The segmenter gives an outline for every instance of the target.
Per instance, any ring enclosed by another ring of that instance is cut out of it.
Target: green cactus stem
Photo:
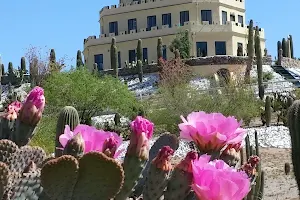
[[[121,122],[121,117],[119,113],[116,113],[114,118],[114,122],[116,126],[120,126]]]
[[[269,127],[271,123],[271,98],[268,96],[267,95],[265,102],[265,112],[266,126]]]
[[[1,75],[2,77],[5,73],[5,68],[4,64],[1,64]]]
[[[116,43],[116,39],[114,38],[112,38],[110,53],[111,59],[111,67],[114,71],[115,73],[115,77],[118,77],[118,55]]]
[[[262,57],[261,44],[259,30],[258,26],[257,25],[255,32],[255,50],[256,56],[257,70],[257,74],[258,86],[259,96],[262,101],[264,98],[264,92],[263,77],[262,72],[263,74],[262,67],[263,63],[262,61]]]
[[[159,59],[163,57],[163,44],[162,39],[163,38],[159,37],[157,43],[157,63],[159,63]]]
[[[296,100],[289,109],[288,112],[288,125],[291,139],[292,155],[292,160],[294,171],[295,178],[297,183],[299,192],[300,192],[300,161],[299,157],[300,153],[300,108],[300,100]]]
[[[292,35],[289,35],[290,47],[290,52],[291,58],[295,59],[294,58],[294,48]]]
[[[287,42],[285,38],[283,38],[282,41],[282,49],[283,53],[282,51],[283,57],[287,57]]]
[[[138,74],[139,80],[142,84],[143,80],[143,64],[141,60],[138,60],[137,62]]]
[[[245,81],[246,83],[250,83],[250,72],[252,68],[253,61],[254,55],[254,33],[253,24],[253,20],[250,20],[250,22],[248,30],[248,46],[247,44],[248,60],[247,65],[245,73]]]
[[[55,155],[57,157],[62,155],[62,147],[59,141],[59,136],[64,133],[65,126],[68,125],[69,125],[71,131],[73,131],[80,122],[79,116],[77,111],[74,107],[70,106],[66,106],[61,110],[58,118],[56,130]]]
[[[137,45],[137,50],[136,48],[137,52],[137,56],[136,54],[137,57],[137,61],[138,60],[142,61],[143,60],[142,45],[142,41],[143,40],[139,39]]]
[[[170,160],[171,156],[174,154],[174,150],[170,147],[168,146],[164,146],[159,152],[157,156],[151,163],[146,182],[143,194],[143,199],[146,200],[160,199],[161,195],[162,196],[167,185],[170,174],[172,167]]]

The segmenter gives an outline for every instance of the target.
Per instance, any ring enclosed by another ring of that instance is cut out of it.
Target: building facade
[[[136,60],[136,50],[138,38],[142,40],[143,56],[143,60],[147,60],[149,63],[157,60],[157,38],[162,36],[163,44],[163,58],[168,59],[174,57],[168,47],[171,42],[180,31],[189,30],[191,45],[191,56],[196,57],[202,56],[225,55],[237,55],[237,50],[238,46],[242,47],[244,54],[246,54],[247,39],[248,31],[245,19],[245,0],[141,0],[137,1],[127,0],[120,0],[120,5],[107,6],[101,9],[99,22],[101,35],[97,38],[96,36],[91,36],[84,40],[84,55],[86,64],[91,70],[94,63],[98,63],[98,70],[111,69],[110,58],[110,49],[112,37],[115,37],[117,42],[119,67],[125,67],[125,62],[131,63]],[[262,51],[265,47],[265,43],[264,30],[260,28],[261,44]]]

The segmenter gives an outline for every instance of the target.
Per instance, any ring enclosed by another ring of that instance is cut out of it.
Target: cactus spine
[[[266,122],[266,126],[269,127],[271,122],[271,98],[268,96],[267,95],[265,102],[265,114]]]
[[[259,29],[257,25],[255,32],[255,50],[256,54],[257,72],[258,87],[259,95],[260,99],[263,100],[264,96],[264,87],[263,83],[262,66],[262,54],[260,40]]]
[[[139,80],[142,84],[143,80],[143,65],[141,60],[138,60],[137,62],[138,74]]]
[[[137,45],[137,60],[143,61],[142,46],[142,41],[143,40],[139,39]]]
[[[245,81],[246,83],[250,83],[250,72],[252,68],[253,61],[254,55],[254,33],[253,24],[253,20],[250,20],[250,22],[248,30],[248,43],[247,47],[248,57],[247,67],[245,73]]]
[[[157,43],[157,58],[158,62],[156,63],[159,63],[159,59],[163,57],[163,44],[162,39],[163,38],[159,37]]]
[[[283,38],[282,41],[282,47],[283,53],[283,57],[287,57],[287,42],[285,38]]]
[[[75,129],[78,124],[80,123],[79,116],[77,110],[73,107],[69,106],[65,106],[60,112],[57,123],[56,132],[56,141],[55,156],[57,157],[62,155],[62,147],[59,141],[59,136],[64,133],[65,126],[69,124],[70,128],[71,131]]]
[[[300,161],[299,157],[300,153],[300,108],[300,100],[296,100],[289,109],[288,112],[288,125],[291,139],[292,155],[292,161],[294,168],[294,173],[295,177],[298,187],[299,193],[300,191]]]
[[[293,41],[292,35],[289,35],[290,47],[290,52],[291,58],[294,58],[294,54]]]
[[[115,74],[116,79],[118,76],[118,55],[116,43],[116,39],[114,38],[112,38],[110,53],[111,59],[111,68],[114,70]]]

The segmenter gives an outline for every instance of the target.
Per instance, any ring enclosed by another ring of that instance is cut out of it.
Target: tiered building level
[[[191,55],[195,57],[203,56],[224,55],[236,55],[238,46],[242,46],[245,54],[246,54],[247,39],[248,31],[245,19],[245,0],[141,0],[137,1],[127,0],[120,0],[120,5],[107,6],[101,9],[99,22],[101,35],[99,37],[91,36],[84,40],[84,55],[86,64],[91,70],[94,63],[98,63],[98,70],[111,69],[110,58],[110,48],[112,37],[116,38],[118,50],[118,59],[120,68],[124,67],[126,61],[129,63],[136,61],[136,48],[138,39],[142,39],[143,53],[143,59],[149,62],[157,60],[157,38],[162,37],[164,45],[163,58],[168,59],[174,56],[170,51],[168,46],[179,31],[189,30],[191,44]],[[264,30],[260,28],[261,44],[263,50],[265,47]]]

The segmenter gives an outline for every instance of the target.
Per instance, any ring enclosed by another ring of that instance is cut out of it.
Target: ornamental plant
[[[131,133],[128,147],[124,159],[116,160],[122,140],[116,133],[99,130],[91,126],[79,124],[79,117],[75,108],[69,106],[62,109],[57,125],[57,139],[62,147],[61,155],[47,158],[45,152],[40,148],[27,146],[21,147],[9,140],[0,140],[0,169],[3,191],[0,195],[0,199],[38,199],[61,200],[80,200],[84,199],[95,200],[103,199],[120,200],[126,200],[132,197],[141,197],[145,200],[161,199],[168,200],[196,199],[207,200],[222,200],[226,199],[241,200],[251,193],[254,200],[262,197],[253,193],[254,187],[263,186],[263,179],[256,180],[257,173],[260,169],[258,156],[250,156],[247,162],[240,167],[230,162],[233,158],[227,156],[233,149],[239,153],[242,148],[242,141],[245,136],[245,130],[240,127],[240,123],[233,117],[226,117],[220,113],[193,112],[187,116],[179,126],[181,131],[181,138],[194,142],[200,151],[191,151],[178,163],[172,164],[172,159],[179,145],[179,139],[174,135],[166,133],[160,136],[150,149],[150,143],[154,129],[154,124],[146,118],[138,116],[130,123]],[[31,92],[36,95],[34,99],[29,95],[24,105],[29,104],[36,113],[28,116],[35,118],[44,106],[44,99],[42,93],[35,90]],[[138,194],[138,188],[142,188],[141,194]],[[29,127],[33,124],[22,122]],[[141,178],[142,173],[145,178],[144,183]],[[256,152],[260,152],[257,147]]]

